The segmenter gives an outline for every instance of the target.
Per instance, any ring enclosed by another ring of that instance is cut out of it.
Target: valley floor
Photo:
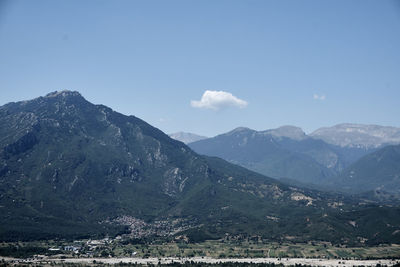
[[[7,265],[38,265],[42,266],[65,265],[77,264],[86,266],[89,265],[117,264],[122,265],[128,264],[143,265],[154,265],[167,264],[165,265],[176,263],[181,264],[188,263],[193,265],[196,263],[217,264],[228,263],[245,263],[260,264],[262,263],[279,265],[284,266],[293,266],[297,265],[310,266],[344,266],[342,267],[351,266],[397,266],[400,264],[400,260],[379,259],[371,260],[349,260],[327,259],[294,258],[233,258],[219,259],[207,257],[177,258],[170,257],[164,258],[111,258],[68,258],[64,259],[58,258],[36,259],[20,259],[0,257],[0,260]]]
[[[98,240],[84,240],[66,241],[56,240],[0,243],[0,265],[19,265],[46,266],[67,264],[71,266],[106,264],[127,264],[152,265],[190,262],[204,264],[235,263],[273,264],[284,266],[300,265],[307,266],[390,266],[396,265],[400,267],[400,245],[396,244],[388,245],[353,247],[333,245],[327,242],[291,243],[265,242],[267,241],[245,239],[241,240],[213,240],[197,243],[188,243],[183,240],[164,242],[166,241],[148,241],[113,239],[106,238]]]

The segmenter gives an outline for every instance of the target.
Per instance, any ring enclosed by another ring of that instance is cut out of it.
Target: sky
[[[211,137],[242,126],[258,130],[264,130],[286,125],[300,126],[307,134],[319,128],[346,122],[400,127],[400,1],[380,0],[310,0],[306,1],[230,0],[155,1],[151,0],[108,1],[94,0],[34,0],[0,0],[0,104],[31,99],[58,90],[79,91],[89,102],[106,105],[123,114],[136,116],[167,133],[183,131]]]

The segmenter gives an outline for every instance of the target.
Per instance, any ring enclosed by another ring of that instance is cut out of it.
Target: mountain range
[[[341,171],[362,156],[369,152],[365,148],[341,147],[329,144],[323,141],[306,135],[300,128],[291,126],[285,126],[277,129],[262,131],[257,131],[246,128],[238,128],[230,132],[210,138],[188,144],[192,149],[201,154],[220,157],[231,162],[245,167],[268,176],[279,178],[291,178],[304,183],[308,183],[321,184],[329,177],[337,175]]]
[[[77,238],[110,235],[125,233],[137,238],[161,235],[167,236],[185,235],[193,241],[229,236],[258,236],[271,240],[291,240],[301,242],[313,240],[322,240],[345,244],[363,243],[400,243],[400,208],[380,205],[352,197],[291,186],[217,158],[202,156],[196,153],[183,143],[175,140],[135,116],[125,116],[105,106],[91,104],[76,91],[59,91],[32,100],[10,103],[0,107],[0,240],[20,240],[62,238]],[[241,135],[244,130],[238,130],[230,135]]]
[[[363,183],[363,187],[357,185],[363,181],[361,177],[352,180],[342,178],[348,173],[354,171],[352,165],[365,156],[385,147],[386,145],[400,142],[397,136],[400,132],[399,128],[370,125],[342,124],[331,127],[319,129],[309,135],[305,134],[300,128],[292,126],[285,126],[275,129],[263,131],[257,131],[242,127],[237,128],[230,132],[188,144],[192,149],[201,154],[220,157],[228,161],[242,166],[265,175],[288,181],[300,182],[304,184],[325,185],[341,190],[359,192],[383,188],[388,192],[397,193],[397,188],[390,185],[389,180],[381,179],[379,175],[373,176],[375,172],[370,172],[369,182],[375,179],[376,183]],[[386,173],[391,173],[392,177],[397,177],[397,170],[390,165],[384,166],[381,163],[380,168],[384,168]],[[366,163],[360,163],[361,167]]]

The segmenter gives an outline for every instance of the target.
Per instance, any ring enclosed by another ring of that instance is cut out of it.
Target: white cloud
[[[231,107],[245,108],[248,104],[247,102],[232,95],[231,93],[223,91],[214,91],[206,90],[203,94],[200,101],[192,100],[191,102],[191,106],[197,108],[203,108],[207,109],[218,110],[222,108]]]
[[[313,97],[315,100],[321,100],[322,101],[326,99],[326,97],[327,96],[323,95],[314,94]]]

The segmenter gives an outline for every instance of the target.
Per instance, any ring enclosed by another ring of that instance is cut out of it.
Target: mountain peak
[[[234,129],[227,133],[225,134],[230,135],[237,133],[252,131],[253,131],[252,129],[245,127],[238,127]]]
[[[307,137],[303,130],[297,126],[285,125],[278,128],[264,131],[264,133],[274,135],[272,136],[281,137],[285,137],[296,140],[302,140],[306,138]]]
[[[178,132],[170,134],[169,135],[170,137],[174,139],[182,142],[186,144],[202,140],[208,138],[208,137],[195,134],[181,131],[182,132]]]
[[[59,97],[59,96],[63,97],[72,96],[78,96],[82,97],[80,93],[76,91],[66,90],[62,90],[60,91],[56,91],[49,93],[44,97],[48,98]]]
[[[25,100],[16,102],[11,102],[4,105],[0,107],[0,109],[6,108],[11,109],[15,111],[18,110],[22,112],[32,112],[40,106],[47,111],[54,109],[59,110],[60,107],[66,106],[70,106],[74,104],[81,103],[89,103],[78,91],[63,90],[51,92],[43,96],[37,97],[29,100]],[[54,106],[49,109],[48,106]],[[57,105],[53,104],[57,103]]]

